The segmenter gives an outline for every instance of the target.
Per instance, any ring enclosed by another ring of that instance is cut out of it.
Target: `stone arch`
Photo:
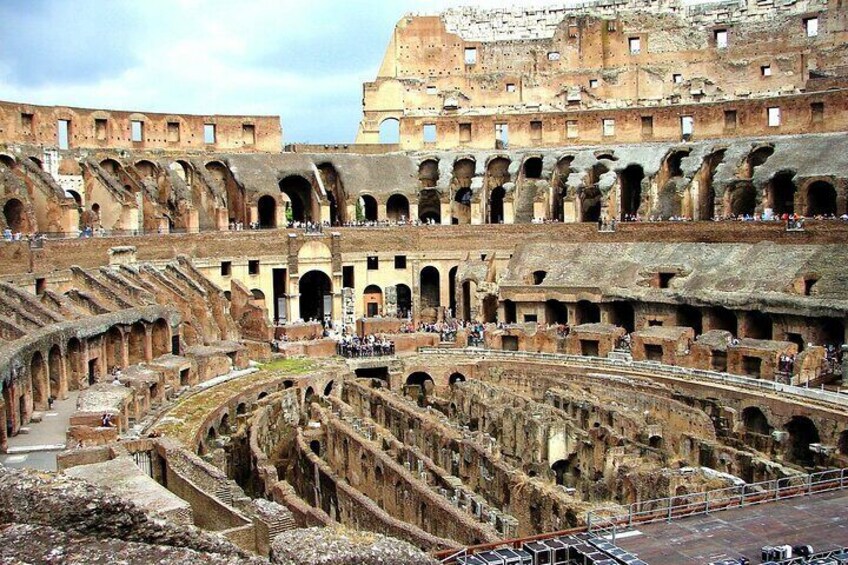
[[[151,334],[152,352],[154,358],[164,355],[170,352],[171,348],[171,344],[170,327],[167,321],[161,318],[154,321]]]
[[[128,364],[133,365],[146,361],[146,333],[144,325],[140,322],[136,322],[131,325],[128,335]]]
[[[123,336],[121,331],[116,325],[109,329],[105,336],[105,343],[107,370],[110,371],[123,368]]]
[[[729,192],[729,207],[731,215],[740,216],[751,216],[756,212],[757,198],[757,192],[754,186],[749,182],[742,182],[735,185]]]
[[[564,155],[558,160],[554,170],[552,181],[551,208],[551,218],[560,221],[564,221],[565,217],[563,208],[564,202],[568,194],[568,179],[570,174],[576,171],[571,167],[575,158],[574,155]]]
[[[523,166],[523,170],[524,178],[529,179],[541,179],[543,171],[543,161],[541,157],[533,156],[525,159]]]
[[[459,382],[466,382],[466,378],[463,374],[458,372],[455,372],[449,376],[449,385],[452,386]]]
[[[568,324],[568,313],[567,306],[561,301],[551,299],[545,302],[545,322],[548,324]]]
[[[813,454],[809,448],[810,444],[820,442],[820,438],[818,430],[816,426],[811,419],[805,416],[793,416],[784,427],[785,431],[789,434],[785,453],[785,457],[791,462],[802,466],[809,467],[813,466],[814,462]]]
[[[187,188],[191,188],[193,183],[194,171],[193,167],[186,161],[182,160],[177,160],[169,163],[169,169],[173,171],[185,184]]]
[[[310,386],[305,389],[304,394],[304,404],[309,404],[314,396],[315,394],[314,387]]]
[[[425,390],[429,386],[435,386],[434,380],[429,373],[421,371],[411,373],[406,380],[406,386],[418,386]]]
[[[318,440],[311,440],[309,444],[310,450],[312,453],[319,457],[321,456],[321,442]]]
[[[438,189],[422,189],[419,193],[419,199],[418,210],[419,220],[423,222],[431,222],[437,224],[441,224],[441,199]]]
[[[396,295],[398,316],[403,317],[407,317],[411,316],[412,308],[412,293],[410,287],[404,284],[398,284],[396,287]]]
[[[101,168],[111,175],[117,175],[122,168],[122,166],[116,159],[110,158],[102,159],[99,164]]]
[[[230,431],[230,420],[229,413],[225,412],[221,417],[218,428],[220,433],[227,436]]]
[[[245,402],[241,402],[237,405],[236,409],[236,413],[237,415],[241,415],[246,414],[247,410],[247,405]]]
[[[398,144],[400,141],[400,122],[398,118],[394,117],[388,117],[380,122],[379,131],[379,144]]]
[[[297,222],[320,221],[320,211],[312,185],[307,179],[299,175],[290,175],[279,181],[280,191],[286,196],[290,204],[290,212],[291,220]]]
[[[299,280],[300,306],[300,315],[303,320],[310,320],[323,321],[327,316],[332,317],[332,294],[333,290],[331,278],[321,271],[313,270],[304,274]]]
[[[773,428],[769,423],[766,416],[758,406],[749,406],[743,409],[741,417],[746,433],[751,433],[763,436],[767,436],[771,434]]]
[[[808,184],[804,191],[804,200],[806,204],[805,215],[810,217],[821,216],[837,216],[837,194],[836,190],[832,184],[825,181],[819,180]]]
[[[324,386],[323,396],[327,397],[331,395],[334,387],[334,382],[335,381],[331,380]]]
[[[63,398],[67,390],[66,379],[66,374],[65,359],[58,344],[54,344],[50,349],[48,354],[49,380],[50,385],[49,394],[55,398]]]
[[[489,223],[494,224],[505,223],[504,203],[506,194],[504,187],[498,186],[493,189],[490,194],[489,205]]]
[[[532,284],[537,286],[543,283],[547,276],[547,271],[541,270],[537,270],[532,273]]]
[[[152,162],[148,160],[143,159],[136,162],[134,166],[138,172],[140,177],[145,178],[149,178],[153,179],[157,176],[158,166]]]
[[[575,456],[572,456],[566,459],[561,459],[557,460],[551,464],[551,470],[554,474],[554,478],[557,485],[573,486],[580,477],[581,473],[575,462]]]
[[[440,176],[439,171],[439,164],[437,159],[433,158],[429,158],[422,161],[419,165],[418,170],[420,186],[422,188],[436,188]]]
[[[440,274],[437,268],[433,266],[425,266],[420,273],[420,302],[422,310],[430,308],[438,309],[441,305],[440,280]]]
[[[16,161],[12,156],[5,154],[0,153],[0,163],[9,169],[14,169],[16,166]]]
[[[37,351],[33,355],[30,361],[30,373],[33,402],[36,410],[43,410],[47,408],[47,399],[49,395],[49,387],[47,366],[41,353]]]
[[[276,198],[269,195],[262,195],[257,202],[257,208],[259,227],[263,229],[270,229],[278,227],[277,224],[277,213],[276,215],[277,203]]]
[[[254,288],[250,290],[252,297],[251,301],[254,305],[262,308],[266,308],[266,298],[264,293],[261,289]]]
[[[743,171],[742,171],[744,178],[752,178],[756,168],[762,165],[774,154],[775,150],[774,145],[761,145],[763,146],[756,147],[749,153],[745,159]]]
[[[4,203],[3,212],[6,225],[13,233],[26,233],[31,231],[24,205],[18,198],[11,198]]]
[[[631,164],[626,167],[620,174],[620,206],[621,214],[620,218],[624,219],[625,215],[634,215],[638,214],[641,207],[642,199],[642,182],[645,177],[644,171],[641,165]]]
[[[655,449],[661,450],[664,446],[664,440],[662,436],[654,434],[649,437],[649,447]]]
[[[410,220],[410,212],[409,201],[407,197],[401,194],[394,194],[386,201],[386,215],[389,220],[393,221]]]
[[[774,214],[779,216],[785,214],[794,214],[795,210],[795,198],[797,189],[793,180],[796,173],[789,171],[781,171],[774,176],[769,183],[768,192],[768,204],[772,209]]]
[[[723,162],[727,149],[719,149],[707,156],[704,161],[700,174],[698,202],[698,214],[697,219],[702,220],[711,220],[715,217],[716,211],[716,192],[714,182],[715,174],[718,166]]]
[[[377,285],[372,284],[366,287],[363,292],[363,308],[366,317],[374,317],[382,314],[383,308],[383,293],[381,288]]]
[[[579,325],[581,324],[594,323],[600,323],[600,309],[598,304],[595,304],[586,300],[582,300],[577,302],[575,309],[576,309],[577,319],[576,323]]]
[[[368,194],[362,194],[359,198],[359,204],[361,212],[361,219],[367,221],[375,222],[378,218],[378,213],[377,211],[378,207],[377,200],[372,196]]]

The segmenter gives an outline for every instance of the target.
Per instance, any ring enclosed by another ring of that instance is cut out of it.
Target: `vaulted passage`
[[[820,438],[818,430],[814,423],[808,418],[804,416],[795,416],[786,424],[785,429],[789,434],[789,441],[788,441],[785,455],[790,462],[795,463],[802,466],[809,467],[814,464],[814,455],[809,448],[810,444],[820,442]]]
[[[776,175],[771,182],[770,194],[773,213],[777,215],[792,214],[795,212],[795,200],[796,188],[793,180],[794,174],[790,172],[783,172]]]
[[[398,194],[394,194],[388,200],[386,206],[387,216],[389,220],[394,221],[409,220],[409,201],[405,196]]]
[[[6,202],[3,208],[4,217],[7,227],[14,233],[25,233],[29,231],[28,228],[24,207],[21,201],[15,198],[12,198]]]
[[[807,216],[835,216],[837,213],[837,204],[836,191],[832,185],[826,182],[818,181],[811,184],[806,191],[807,208],[805,214]]]
[[[292,221],[301,222],[319,220],[314,213],[313,193],[312,186],[309,181],[300,176],[295,175],[284,178],[280,181],[279,186],[282,193],[287,197],[290,207],[290,215]]]
[[[277,227],[276,214],[276,201],[272,196],[267,195],[260,197],[257,204],[258,212],[258,216],[260,228],[267,229]]]
[[[631,216],[638,214],[642,199],[642,189],[641,184],[644,177],[644,172],[642,167],[638,165],[630,165],[625,168],[620,177],[621,187],[621,220],[627,215]]]
[[[490,197],[489,210],[490,210],[489,217],[489,223],[495,224],[504,223],[504,207],[505,191],[503,187],[499,186],[493,190]]]
[[[437,308],[441,305],[440,298],[440,276],[439,271],[434,267],[428,266],[421,270],[420,279],[421,305],[421,309],[433,308]]]

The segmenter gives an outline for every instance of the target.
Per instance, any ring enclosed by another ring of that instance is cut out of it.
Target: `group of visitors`
[[[792,374],[794,370],[795,360],[796,360],[795,355],[785,354],[781,354],[778,359],[777,372],[783,374]]]
[[[822,373],[827,374],[839,374],[842,372],[843,354],[840,346],[830,344],[824,345],[825,351],[825,357],[822,369]]]
[[[616,232],[616,221],[614,218],[610,220],[610,219],[605,218],[598,220],[598,230],[602,232]]]
[[[378,336],[373,334],[361,337],[356,334],[351,334],[343,333],[337,343],[337,355],[347,358],[356,358],[386,356],[395,355],[395,345],[394,341],[388,339],[383,335]]]

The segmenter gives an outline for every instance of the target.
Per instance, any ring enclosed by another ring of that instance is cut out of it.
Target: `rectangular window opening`
[[[217,142],[216,137],[216,124],[204,124],[204,144],[214,144]]]
[[[59,149],[61,150],[65,150],[69,149],[70,135],[70,121],[66,120],[60,119],[57,124],[57,134]]]
[[[436,95],[438,92],[438,88],[435,86],[426,86],[426,93],[429,95]]]
[[[137,120],[133,120],[131,123],[131,142],[143,142],[143,136],[144,122]]]
[[[496,149],[505,149],[508,147],[509,139],[509,133],[508,124],[503,123],[495,124]]]
[[[406,269],[407,265],[407,257],[404,255],[398,255],[394,257],[394,269]]]
[[[248,265],[248,275],[258,275],[260,272],[260,260],[249,260]]]
[[[471,141],[472,137],[471,123],[460,123],[459,126],[459,134],[460,142],[467,143]]]
[[[378,270],[379,268],[379,258],[376,256],[368,256],[367,259],[367,270]]]
[[[245,145],[255,145],[256,139],[256,134],[255,125],[251,124],[243,124],[242,129],[242,140]]]
[[[811,104],[811,119],[812,123],[817,124],[823,123],[824,119],[824,103],[820,102],[815,102]]]
[[[768,123],[768,127],[779,127],[781,124],[781,113],[779,107],[771,107],[767,109]]]
[[[514,93],[516,90],[516,85],[513,83],[508,83],[506,86],[506,91],[509,93]]]
[[[737,114],[736,110],[727,110],[724,112],[725,122],[725,131],[732,131],[736,129],[737,125]]]
[[[541,121],[530,121],[530,127],[531,139],[534,141],[542,141],[543,127]]]
[[[224,261],[222,262],[221,263],[221,276],[225,276],[226,277],[231,276],[232,272],[232,263],[229,261]]]
[[[615,119],[602,119],[602,135],[606,137],[613,136],[615,135]]]
[[[685,140],[691,137],[694,133],[694,118],[691,116],[681,116],[681,134]]]
[[[653,361],[661,362],[663,359],[663,348],[661,345],[653,344],[645,344],[645,354],[646,360]]]
[[[641,128],[643,136],[653,136],[653,116],[641,116]]]
[[[95,119],[95,136],[97,141],[106,141],[108,136],[107,129],[107,119]]]
[[[676,273],[672,273],[660,272],[658,275],[658,288],[665,289],[670,288],[670,282],[674,277]]]
[[[42,295],[46,290],[47,286],[45,278],[36,278],[35,285],[35,289],[36,295]]]
[[[819,279],[816,278],[806,278],[804,281],[804,296],[811,296],[814,288]]]
[[[168,142],[180,142],[180,126],[179,122],[167,122],[167,138]]]
[[[675,84],[679,84],[683,82],[683,78],[682,74],[676,73],[674,74],[673,75],[673,81]]]
[[[593,88],[591,89],[597,88],[599,84],[599,80],[597,79],[590,79],[589,82],[589,88]]]
[[[477,48],[465,48],[464,53],[464,59],[466,65],[475,65],[477,62]]]
[[[33,131],[33,114],[29,113],[21,113],[21,122],[22,132],[26,135],[32,135]]]
[[[812,17],[804,20],[805,29],[807,37],[816,37],[818,34],[819,26],[819,22],[817,17]]]
[[[630,54],[635,55],[640,54],[641,50],[641,41],[639,37],[633,37],[629,39],[629,46]]]
[[[761,66],[761,74],[763,77],[767,77],[772,76],[772,70],[770,65],[765,65]]]
[[[435,143],[437,140],[437,129],[436,124],[425,124],[423,127],[423,139],[425,143]]]
[[[552,51],[547,54],[547,57],[549,61],[558,61],[562,58],[560,53],[556,51]]]
[[[354,266],[343,266],[343,288],[354,288]]]
[[[728,30],[715,30],[714,34],[715,42],[717,48],[728,48]]]
[[[748,356],[743,356],[742,365],[743,374],[753,377],[758,378],[761,376],[761,371],[762,359],[758,357]]]
[[[578,120],[568,120],[566,123],[566,128],[567,138],[572,139],[577,138],[579,134],[578,124]]]

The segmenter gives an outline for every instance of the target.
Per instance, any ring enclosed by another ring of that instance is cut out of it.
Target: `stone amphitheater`
[[[848,563],[848,395],[843,394],[848,313],[848,11],[842,0],[744,0],[685,5],[674,0],[602,1],[566,7],[495,10],[461,8],[399,20],[375,80],[363,85],[363,114],[355,144],[283,146],[280,118],[111,111],[0,101],[0,374],[1,386],[0,554],[4,563],[456,563],[470,565]]]

